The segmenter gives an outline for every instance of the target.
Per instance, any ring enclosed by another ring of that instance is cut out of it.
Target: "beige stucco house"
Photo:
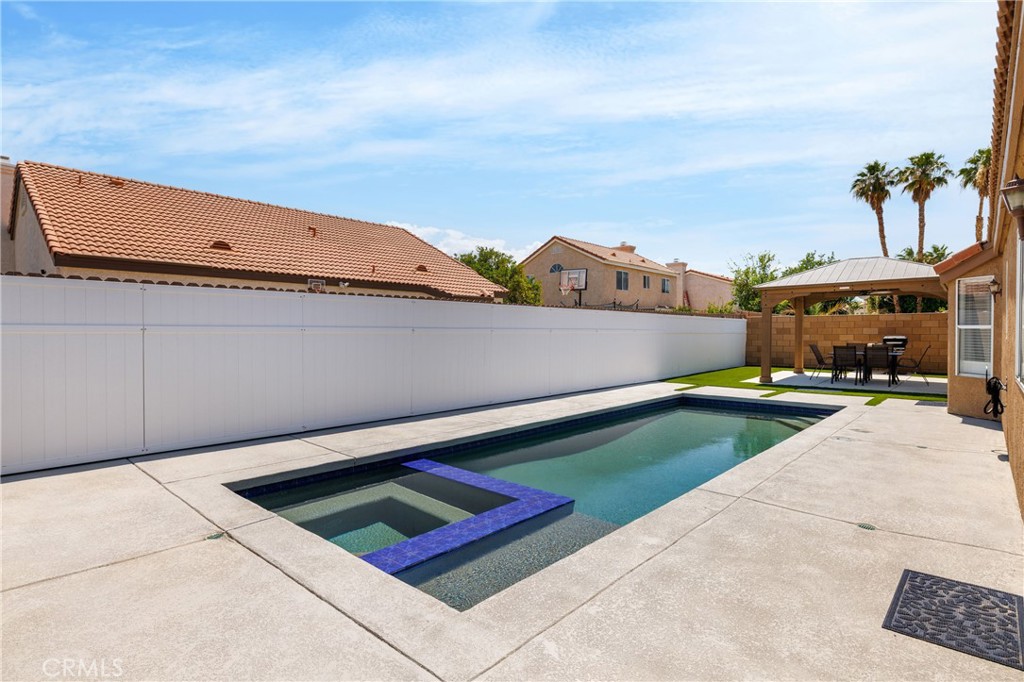
[[[12,180],[13,210],[3,240],[3,271],[32,274],[179,282],[189,284],[390,295],[494,302],[503,298],[508,291],[402,228],[289,208],[24,160],[11,173],[5,164],[3,181]]]
[[[1024,177],[1024,3],[1002,0],[997,5],[998,22],[991,147],[992,153],[988,192],[991,215],[984,241],[967,247],[934,268],[949,294],[948,410],[955,414],[992,419],[984,410],[990,396],[986,389],[986,375],[997,377],[1006,389],[999,392],[1006,409],[1001,419],[1021,511],[1024,517],[1024,207],[1016,209],[1016,216],[1001,195],[1016,179]],[[1012,192],[1020,199],[1020,189]]]
[[[726,277],[687,269],[687,263],[678,260],[664,265],[636,253],[636,247],[623,242],[616,248],[555,235],[521,262],[524,272],[542,284],[543,304],[552,306],[565,305],[603,306],[612,304],[650,309],[686,306],[698,311],[705,310],[710,304],[723,305],[732,300],[731,280]],[[563,271],[586,270],[586,290],[563,294],[559,288]]]
[[[14,250],[8,229],[10,221],[14,182],[15,168],[7,156],[1,156],[0,161],[0,272],[6,272],[14,269]]]

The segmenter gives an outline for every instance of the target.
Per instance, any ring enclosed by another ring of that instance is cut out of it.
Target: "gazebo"
[[[780,301],[791,300],[795,312],[794,373],[803,374],[803,325],[804,309],[817,302],[844,297],[873,295],[880,296],[907,295],[931,297],[946,300],[947,294],[932,266],[917,262],[881,257],[862,257],[843,260],[755,286],[761,295],[762,328],[760,383],[771,383],[772,310]]]

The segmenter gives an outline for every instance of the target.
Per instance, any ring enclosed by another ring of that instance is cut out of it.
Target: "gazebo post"
[[[794,341],[794,374],[800,375],[804,374],[804,358],[802,350],[803,344],[803,329],[805,298],[801,296],[793,299],[793,304],[795,312],[794,329],[795,338]]]
[[[769,300],[766,292],[761,292],[761,312],[762,316],[761,325],[761,350],[760,354],[761,362],[761,370],[760,383],[772,383],[771,368],[772,324],[772,313],[774,305],[773,301]]]

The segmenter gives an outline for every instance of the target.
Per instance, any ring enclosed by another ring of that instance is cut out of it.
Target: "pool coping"
[[[391,575],[395,574],[456,550],[518,524],[574,502],[571,498],[461,469],[426,459],[403,462],[402,466],[512,498],[508,503],[362,556],[364,561]]]
[[[584,407],[572,413],[497,429],[480,429],[477,433],[396,450],[387,448],[357,458],[336,452],[311,465],[292,461],[178,481],[167,486],[238,542],[442,678],[468,678],[486,671],[533,637],[731,505],[739,497],[871,408],[818,401],[801,401],[797,407],[835,408],[837,412],[691,491],[462,613],[241,497],[224,485],[267,475],[287,479],[297,469],[320,468],[327,472],[355,462],[370,463],[425,451],[562,422],[569,418],[593,418],[628,407],[639,407],[681,395],[676,384],[643,385],[656,395],[638,397],[623,395],[612,404]],[[708,396],[721,403],[761,403],[773,411],[782,405],[744,391],[736,394]]]

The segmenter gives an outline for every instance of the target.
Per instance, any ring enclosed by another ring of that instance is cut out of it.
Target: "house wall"
[[[549,306],[571,305],[576,299],[576,294],[562,296],[558,288],[560,273],[550,273],[550,267],[555,264],[561,264],[564,269],[588,269],[588,282],[582,298],[584,305],[601,305],[616,302],[631,305],[639,299],[640,307],[651,308],[658,306],[672,307],[676,305],[679,278],[676,273],[646,271],[625,266],[611,265],[564,244],[554,243],[536,255],[524,265],[524,272],[541,283],[543,304]],[[629,291],[616,291],[616,270],[629,271]],[[670,293],[661,293],[661,278],[670,279]],[[642,275],[651,276],[651,289],[642,288]]]
[[[691,308],[701,311],[705,310],[711,305],[721,306],[732,300],[732,283],[697,272],[689,271],[686,274],[686,288]]]
[[[1019,344],[1024,344],[1024,333],[1019,315],[1019,299],[1024,283],[1020,282],[1018,264],[1024,256],[1020,251],[1021,245],[1012,229],[1008,229],[1009,235],[1002,262],[1003,268],[1003,293],[999,296],[1004,298],[1004,307],[996,313],[1003,318],[1002,333],[1000,375],[1007,385],[1007,391],[1003,395],[1007,409],[1001,418],[1021,513],[1024,518],[1024,385],[1021,378],[1016,376],[1016,355]],[[1016,172],[1019,177],[1024,177],[1024,149],[1018,148],[1016,160]]]
[[[947,327],[947,335],[948,411],[954,414],[986,419],[994,418],[984,413],[984,408],[989,399],[985,389],[986,381],[984,377],[961,375],[957,374],[957,342],[956,325],[957,307],[956,280],[974,277],[995,277],[1003,282],[1002,263],[998,260],[993,260],[969,271],[949,282],[949,307]],[[993,364],[990,370],[992,375],[998,375],[1000,371],[999,360],[1005,340],[1006,318],[1000,314],[998,297],[994,300],[993,317],[992,352]]]
[[[4,275],[0,284],[0,359],[2,370],[0,432],[3,474],[127,456],[643,382],[739,365],[743,362],[746,320],[592,310],[484,305],[444,301],[219,289]]]
[[[10,220],[10,215],[13,198],[13,190],[15,170],[15,165],[10,162],[6,156],[0,159],[0,273],[14,270],[14,246],[8,231]]]
[[[12,270],[18,272],[26,274],[60,274],[55,266],[39,224],[38,218],[23,185],[19,190],[16,198],[18,215],[14,238],[14,261]]]
[[[215,286],[232,286],[253,288],[258,287],[304,292],[308,290],[308,284],[266,280],[167,274],[146,272],[65,267],[58,267],[51,271],[65,276],[98,277],[102,279],[133,279],[139,281],[145,280],[155,282],[191,284],[211,284]],[[359,287],[342,287],[335,285],[327,285],[324,290],[329,293],[334,293],[401,296],[424,298],[435,298],[429,294],[422,291],[404,290],[388,290]]]
[[[804,317],[804,366],[809,371],[818,365],[808,345],[815,342],[823,354],[831,352],[832,346],[853,343],[879,342],[885,335],[904,335],[908,337],[908,357],[917,358],[927,345],[931,346],[922,365],[923,372],[942,374],[947,372],[948,334],[946,313],[905,313],[900,314],[866,315],[817,315]],[[772,321],[772,366],[793,367],[795,335],[794,316],[774,315]],[[760,365],[761,316],[758,312],[747,319],[746,365]]]
[[[1007,445],[1009,463],[1012,470],[1021,513],[1024,518],[1024,382],[1024,377],[1017,376],[1016,357],[1019,349],[1024,342],[1019,302],[1022,284],[1019,280],[1021,245],[1014,220],[1005,210],[1004,204],[997,200],[993,222],[998,225],[996,246],[1001,254],[999,279],[1003,284],[1003,293],[997,297],[997,315],[1003,318],[1000,364],[1002,377],[1009,386],[1004,396],[1006,407],[1002,422]],[[1001,8],[1001,12],[1011,8],[1014,12],[1010,28],[1008,61],[1009,69],[1002,133],[1003,144],[993,148],[993,166],[998,171],[996,187],[1003,187],[1015,177],[1024,177],[1024,49],[1024,8],[1018,3]]]

